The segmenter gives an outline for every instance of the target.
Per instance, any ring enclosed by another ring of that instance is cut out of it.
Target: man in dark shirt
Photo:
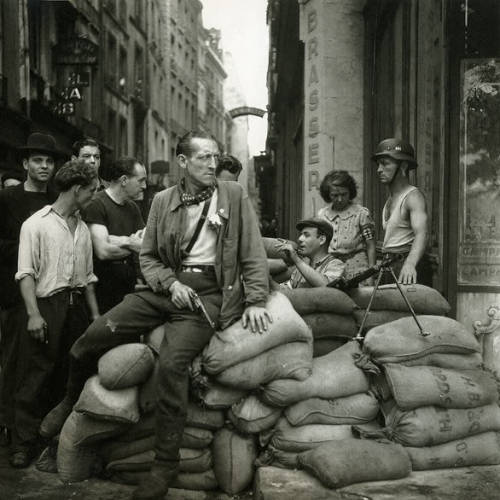
[[[100,314],[104,313],[122,301],[125,295],[134,291],[137,279],[136,264],[137,256],[140,250],[142,241],[142,231],[145,225],[139,209],[133,200],[143,193],[146,186],[146,172],[144,166],[135,158],[123,157],[112,163],[106,170],[110,181],[109,187],[98,193],[83,215],[90,229],[94,253],[94,271],[99,280],[96,289],[97,298]]]
[[[0,191],[0,296],[1,318],[0,361],[2,369],[0,375],[0,425],[3,437],[7,438],[9,432],[4,429],[12,429],[13,425],[11,410],[13,406],[12,402],[13,382],[7,374],[13,374],[16,361],[13,355],[15,351],[16,333],[24,327],[22,313],[24,306],[19,290],[14,278],[17,268],[19,237],[21,226],[26,219],[46,205],[52,203],[57,197],[48,192],[48,183],[54,171],[54,160],[59,154],[53,136],[33,132],[28,138],[26,147],[21,148],[23,167],[27,175],[24,183]]]

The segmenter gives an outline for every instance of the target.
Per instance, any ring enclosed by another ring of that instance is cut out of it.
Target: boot
[[[146,478],[140,481],[133,493],[132,500],[163,500],[168,491],[170,485],[177,475],[177,469],[173,470],[163,465],[154,464],[152,467],[150,472]]]
[[[59,433],[67,418],[71,412],[74,405],[77,401],[80,395],[82,389],[87,379],[93,373],[75,358],[70,357],[68,378],[66,394],[63,400],[46,415],[41,424],[39,430],[39,434],[46,439],[52,439]]]

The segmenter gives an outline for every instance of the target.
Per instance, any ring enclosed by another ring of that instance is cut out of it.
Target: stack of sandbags
[[[285,252],[279,251],[278,252],[277,247],[282,244],[283,240],[280,241],[276,238],[263,237],[262,239],[264,246],[266,252],[269,272],[273,280],[277,283],[282,283],[290,279],[293,269],[293,263]],[[289,241],[289,243],[294,243]]]
[[[385,427],[380,433],[360,432],[365,437],[385,437],[403,445],[411,457],[413,470],[420,470],[500,463],[500,417],[497,382],[493,375],[482,368],[479,343],[473,333],[453,319],[437,316],[422,316],[417,316],[428,336],[422,336],[413,318],[405,318],[374,328],[367,333],[363,348],[364,355],[360,356],[357,363],[373,373],[382,368],[380,374],[374,376],[372,388],[384,404]]]
[[[410,316],[411,314],[396,284],[380,285],[376,292],[368,315],[364,327],[365,332],[377,326],[397,320],[404,317]],[[436,290],[427,286],[418,284],[406,285],[400,284],[405,293],[416,314],[444,316],[450,311],[450,306],[446,299]],[[350,296],[359,308],[353,312],[358,327],[360,326],[374,289],[373,286],[354,288],[348,292]]]
[[[291,289],[283,287],[279,290],[289,299],[293,307],[312,330],[313,338],[313,357],[322,356],[340,347],[357,334],[357,326],[353,315],[357,307],[356,303],[343,291],[333,288],[324,287]]]
[[[268,446],[258,459],[258,465],[270,465],[293,468],[298,466],[298,453],[312,449],[330,441],[347,440],[355,439],[351,431],[351,425],[369,424],[370,428],[379,410],[378,402],[372,394],[368,392],[369,384],[367,376],[355,363],[355,358],[361,355],[359,343],[352,341],[326,355],[313,359],[312,376],[302,381],[287,379],[274,380],[262,388],[261,399],[265,404],[283,409],[284,414],[273,428],[260,434],[261,446]]]

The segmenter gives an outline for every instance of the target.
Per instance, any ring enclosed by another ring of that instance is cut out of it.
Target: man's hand
[[[269,313],[264,307],[252,306],[248,306],[245,310],[242,316],[242,324],[245,329],[249,325],[253,334],[257,332],[261,334],[268,330],[268,323],[273,323],[272,317]]]
[[[42,343],[48,344],[47,329],[47,324],[41,315],[38,313],[29,316],[28,321],[27,328],[28,332],[33,339],[37,340]]]
[[[178,309],[188,308],[192,311],[194,311],[193,305],[191,301],[191,294],[195,293],[193,289],[188,286],[183,284],[179,281],[174,281],[168,290],[171,295],[171,300]]]
[[[109,243],[122,248],[127,247],[130,243],[130,237],[126,236],[121,236],[109,235],[108,240]]]
[[[135,252],[135,253],[139,253],[141,249],[142,241],[142,237],[140,237],[135,233],[129,236],[129,242],[126,246],[126,249],[127,248]]]
[[[402,267],[400,273],[398,281],[403,284],[413,284],[417,282],[417,274],[415,266],[407,262],[405,262]]]
[[[299,257],[296,251],[296,245],[292,242],[278,238],[278,242],[275,246],[276,249],[281,252],[284,252],[286,256],[292,263],[296,263],[299,259]]]

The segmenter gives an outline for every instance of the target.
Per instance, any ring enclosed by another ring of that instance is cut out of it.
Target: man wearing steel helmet
[[[380,142],[372,158],[377,163],[377,171],[380,181],[389,188],[389,197],[384,206],[382,216],[385,233],[383,245],[383,253],[392,255],[396,254],[400,258],[391,265],[400,283],[407,284],[416,283],[421,270],[419,264],[425,251],[427,239],[427,218],[425,198],[418,188],[410,184],[408,176],[409,171],[417,166],[413,147],[409,143],[393,138],[389,138]]]

